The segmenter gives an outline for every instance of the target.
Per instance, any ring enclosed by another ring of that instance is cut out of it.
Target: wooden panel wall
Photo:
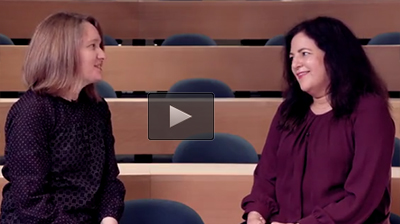
[[[93,15],[99,19],[106,33],[116,38],[141,39],[165,38],[172,34],[193,32],[208,35],[215,39],[267,39],[285,32],[295,24],[303,20],[322,15],[335,17],[344,21],[361,38],[369,38],[383,32],[389,32],[398,30],[400,26],[400,16],[398,12],[400,2],[395,1],[313,1],[168,1],[50,1],[0,0],[0,29],[5,34],[14,38],[30,38],[37,24],[51,13],[66,10]]]

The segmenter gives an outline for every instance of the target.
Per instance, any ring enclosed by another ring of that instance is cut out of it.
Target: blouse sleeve
[[[254,174],[254,181],[252,189],[249,195],[246,196],[242,201],[242,209],[244,209],[243,219],[247,220],[248,213],[252,211],[256,211],[262,215],[265,220],[269,220],[271,216],[278,212],[279,209],[276,201],[275,192],[275,188],[276,174],[275,169],[276,153],[279,146],[281,132],[278,129],[279,119],[280,115],[278,110],[273,119],[270,126],[269,131],[262,153],[260,160],[255,169]]]
[[[49,153],[48,140],[48,134],[51,130],[50,120],[52,119],[46,111],[45,107],[41,107],[36,105],[23,105],[13,106],[8,115],[5,128],[5,138],[6,142],[5,153],[5,164],[4,169],[8,170],[8,177],[10,184],[10,194],[14,197],[16,209],[19,219],[23,223],[37,224],[44,223],[50,223],[55,215],[55,205],[48,185],[49,183],[50,165],[51,161]]]
[[[311,215],[303,219],[299,220],[299,224],[336,223],[342,223],[346,224],[359,223],[364,223],[372,213],[379,205],[390,182],[391,176],[391,163],[394,145],[395,131],[395,126],[388,109],[381,99],[374,98],[366,102],[360,103],[353,126],[354,143],[355,147],[354,156],[352,167],[344,186],[348,195],[338,202],[334,202],[323,207],[316,207]]]
[[[106,108],[106,115],[107,123],[105,140],[106,144],[106,160],[104,170],[103,186],[101,195],[100,204],[99,222],[106,217],[112,217],[118,220],[121,218],[124,208],[124,199],[126,191],[123,183],[118,179],[119,171],[118,165],[116,160],[114,147],[115,139],[113,135],[111,118],[111,114],[107,104],[104,100]]]

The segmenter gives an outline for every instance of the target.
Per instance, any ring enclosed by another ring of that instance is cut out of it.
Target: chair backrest
[[[284,46],[285,44],[285,36],[283,35],[278,35],[276,36],[275,36],[267,41],[265,45],[268,46]]]
[[[0,45],[14,45],[13,41],[8,37],[6,35],[0,34]]]
[[[400,216],[393,213],[391,213],[390,216],[390,224],[400,224]]]
[[[109,46],[118,46],[118,42],[112,37],[108,35],[104,35],[103,37],[104,41],[104,45]]]
[[[115,91],[112,86],[108,83],[102,80],[98,82],[95,85],[96,90],[101,97],[104,98],[117,98],[116,92]]]
[[[256,151],[252,145],[245,139],[239,136],[227,133],[214,133],[214,140],[183,140],[177,147],[172,159],[173,163],[257,163],[259,159]]]
[[[215,46],[217,45],[215,41],[211,38],[205,35],[199,34],[177,34],[172,36],[171,36],[164,40],[162,44],[162,46]]]
[[[235,97],[235,96],[232,90],[228,85],[223,82],[219,80],[202,78],[196,78],[192,79],[187,79],[176,82],[169,90],[168,92],[171,93],[186,93],[190,92],[207,93],[214,93],[214,96],[218,98],[231,98]]]
[[[182,203],[174,201],[161,199],[139,199],[135,200],[125,201],[125,207],[123,215],[118,224],[183,224],[205,224],[201,218],[198,213],[188,206]]]
[[[388,32],[390,33],[385,33],[379,34],[372,38],[371,39],[368,43],[368,45],[396,45],[400,44],[400,32]]]

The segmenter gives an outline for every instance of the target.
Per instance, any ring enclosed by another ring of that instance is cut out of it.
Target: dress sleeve
[[[374,98],[365,102],[360,103],[353,126],[354,144],[355,148],[352,168],[345,183],[344,188],[348,194],[343,199],[323,207],[317,207],[313,210],[312,214],[298,221],[300,224],[335,223],[351,224],[356,223],[364,223],[379,205],[390,182],[391,176],[391,164],[395,134],[395,126],[388,109],[381,99]]]
[[[15,201],[16,213],[22,223],[36,224],[49,223],[54,219],[55,213],[55,206],[49,186],[49,178],[51,161],[49,152],[48,141],[51,125],[50,125],[52,118],[45,112],[49,110],[44,107],[38,106],[40,104],[30,105],[29,104],[23,105],[19,104],[11,109],[7,117],[5,129],[5,139],[6,143],[5,150],[5,164],[4,169],[8,170],[7,178],[10,183],[10,192]]]
[[[276,167],[275,160],[276,162],[276,153],[279,146],[281,132],[278,129],[279,120],[280,116],[278,110],[273,119],[270,126],[269,131],[262,153],[260,160],[255,169],[254,174],[254,181],[252,189],[249,195],[246,196],[242,201],[242,209],[244,210],[243,219],[247,220],[248,213],[252,211],[256,211],[262,215],[267,221],[279,210],[275,195]]]
[[[106,109],[106,124],[107,122],[105,139],[106,145],[106,158],[104,170],[103,184],[100,202],[100,213],[99,222],[106,217],[112,217],[118,220],[121,218],[124,208],[124,199],[126,191],[123,183],[118,179],[119,171],[115,155],[114,145],[115,141],[113,134],[111,118],[111,114],[108,105],[104,100],[104,102]]]

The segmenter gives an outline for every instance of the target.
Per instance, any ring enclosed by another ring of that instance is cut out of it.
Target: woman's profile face
[[[86,85],[100,81],[102,78],[102,70],[103,62],[105,59],[105,55],[104,51],[100,47],[101,42],[101,38],[98,31],[92,24],[86,22],[82,24],[83,28],[83,34],[82,41],[79,52],[80,56],[79,73],[83,79],[84,84]]]
[[[292,71],[300,85],[301,89],[309,94],[314,97],[320,97],[325,96],[330,82],[326,70],[324,62],[324,57],[325,53],[317,46],[313,39],[309,38],[305,33],[301,32],[294,36],[291,42],[290,55],[292,62],[291,67]]]

